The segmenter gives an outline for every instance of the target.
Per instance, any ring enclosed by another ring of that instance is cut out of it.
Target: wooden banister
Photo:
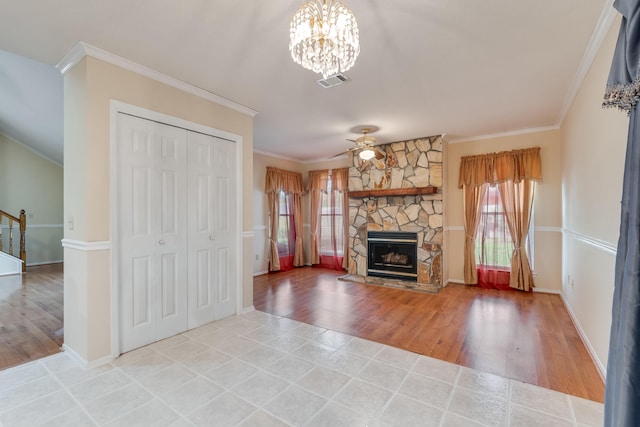
[[[26,272],[26,213],[24,209],[22,209],[18,217],[12,215],[4,211],[0,210],[0,223],[1,225],[5,216],[8,220],[9,224],[9,254],[13,255],[13,224],[14,222],[19,224],[20,236],[19,243],[20,241],[19,258],[23,261],[22,266],[22,273]],[[2,251],[2,231],[0,227],[0,251]]]

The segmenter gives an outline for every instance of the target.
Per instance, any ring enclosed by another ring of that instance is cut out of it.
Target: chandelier
[[[304,4],[295,12],[290,25],[290,42],[289,47],[293,60],[305,68],[321,74],[326,78],[337,73],[346,71],[352,67],[360,51],[358,26],[355,17],[342,1],[326,0],[313,0]]]

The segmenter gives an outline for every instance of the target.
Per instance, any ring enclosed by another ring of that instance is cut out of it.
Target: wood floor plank
[[[328,270],[305,267],[285,272],[254,277],[254,307],[259,310],[401,348],[464,366],[489,372],[592,400],[603,402],[604,385],[561,300],[559,295],[490,290],[452,284],[436,295],[337,280],[342,273]]]
[[[44,266],[30,267],[26,274],[0,277],[0,370],[60,352],[63,341],[63,264],[53,264]]]

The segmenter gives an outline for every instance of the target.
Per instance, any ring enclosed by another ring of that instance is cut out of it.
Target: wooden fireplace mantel
[[[432,186],[427,186],[425,187],[410,188],[388,189],[365,190],[357,191],[348,191],[348,197],[351,198],[377,197],[392,196],[404,196],[423,195],[436,193],[436,187]]]

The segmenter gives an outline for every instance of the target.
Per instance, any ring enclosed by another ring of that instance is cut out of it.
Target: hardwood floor
[[[336,278],[344,273],[328,270],[305,267],[285,272],[254,277],[254,307],[259,310],[408,350],[464,366],[492,373],[603,403],[604,385],[561,300],[559,295],[490,290],[454,284],[448,286],[436,295],[342,281]]]
[[[53,264],[44,266],[29,267],[27,274],[0,277],[0,370],[60,352],[60,348],[63,342],[63,264]]]
[[[342,273],[323,269],[301,268],[288,272],[259,276],[254,279],[254,306],[259,310],[390,345],[461,365],[493,373],[599,402],[603,401],[604,385],[559,296],[547,294],[487,290],[459,285],[450,285],[435,295],[341,281],[336,278]],[[31,267],[26,275],[0,277],[0,370],[59,352],[63,341],[63,265]]]

